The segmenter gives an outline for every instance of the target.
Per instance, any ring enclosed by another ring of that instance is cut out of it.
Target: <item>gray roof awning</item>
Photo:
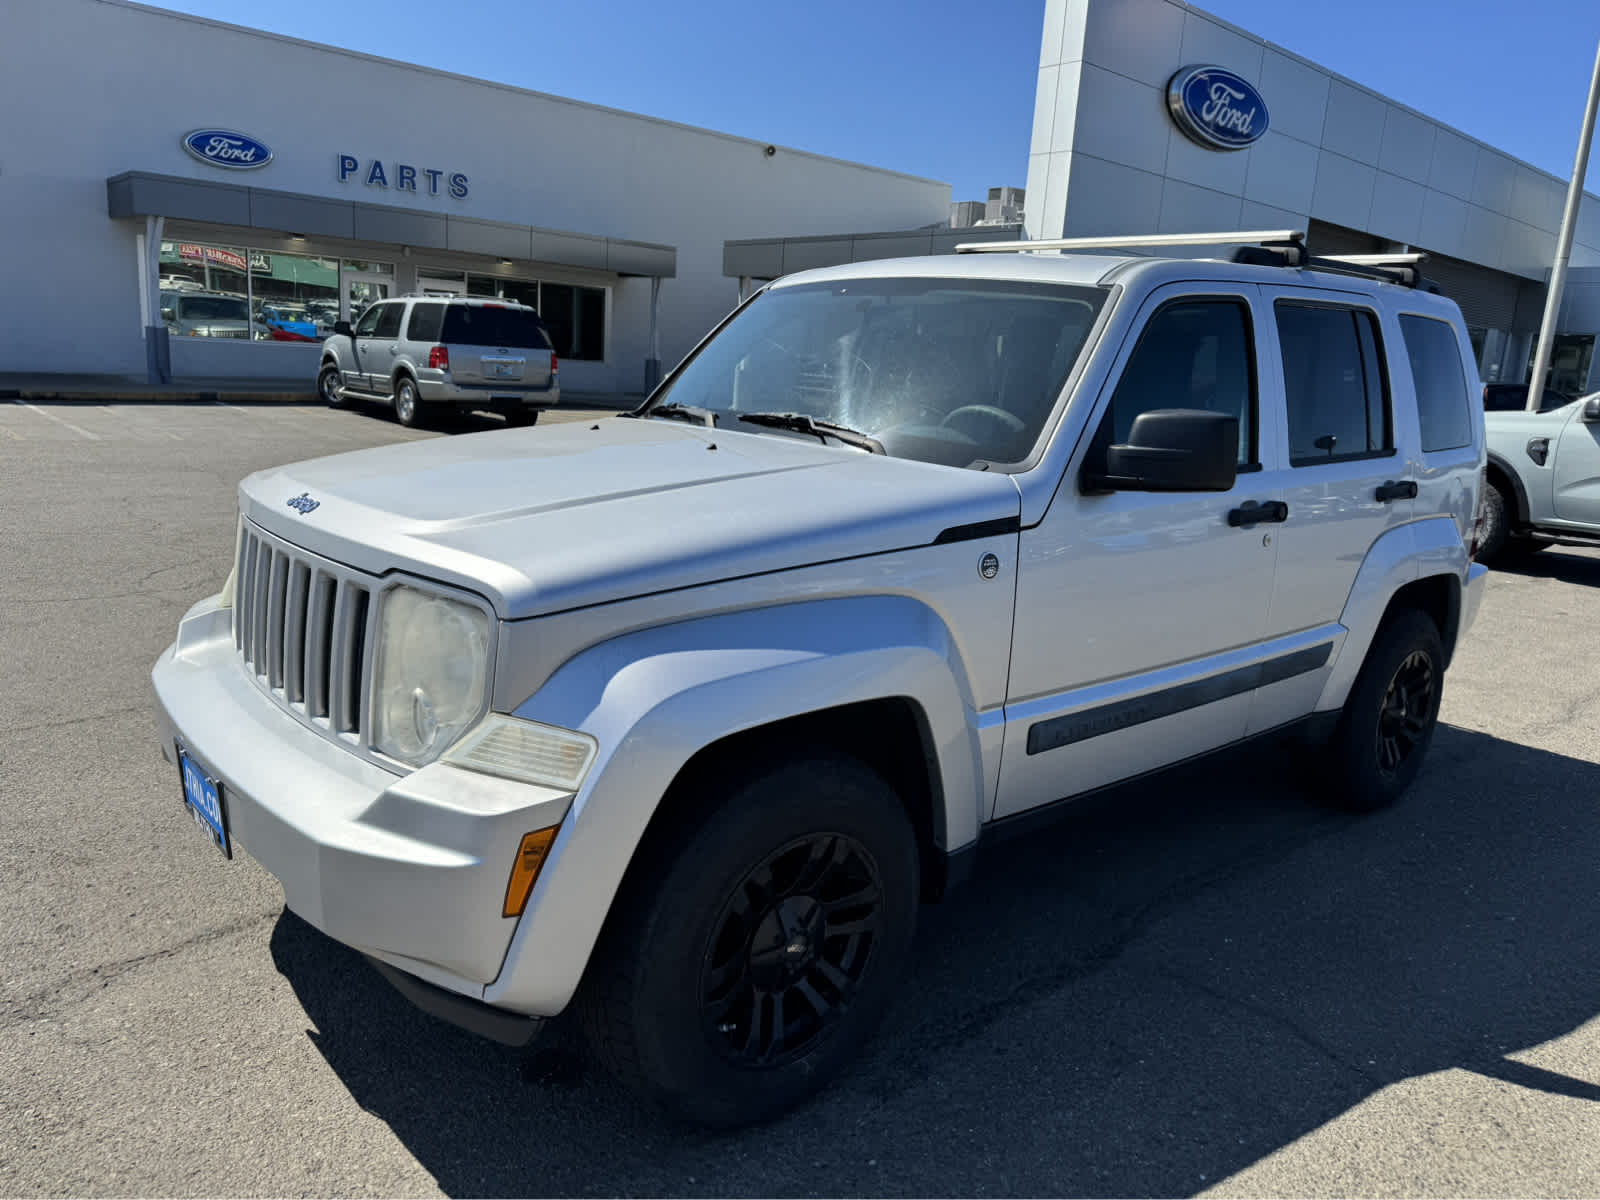
[[[879,259],[952,253],[958,243],[1020,239],[1023,235],[1020,224],[958,228],[940,227],[898,231],[801,237],[730,240],[723,243],[723,276],[773,279],[801,270]]]
[[[608,271],[619,274],[671,278],[676,276],[676,247],[384,205],[367,204],[249,186],[143,172],[127,172],[107,179],[108,213],[113,218],[152,216],[296,234],[398,244]]]

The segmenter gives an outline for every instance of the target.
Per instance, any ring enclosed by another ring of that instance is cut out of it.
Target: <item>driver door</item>
[[[1555,514],[1559,521],[1600,528],[1600,424],[1583,421],[1585,402],[1574,405],[1572,414],[1555,441],[1553,485]]]
[[[1279,492],[1267,483],[1261,454],[1276,452],[1281,418],[1257,383],[1268,374],[1258,339],[1257,288],[1196,283],[1161,288],[1148,299],[1097,402],[1090,445],[1080,447],[1041,523],[1022,531],[1004,746],[995,816],[1004,817],[1148,771],[1243,737],[1261,662],[1284,650],[1264,647],[1277,553],[1275,522],[1230,523],[1230,514],[1255,501],[1247,516],[1272,513]],[[1137,413],[1159,408],[1194,408],[1235,415],[1240,421],[1239,475],[1229,492],[1086,494],[1080,483],[1085,458],[1126,437]]]
[[[383,305],[374,303],[361,314],[354,327],[352,341],[352,370],[349,381],[362,390],[371,390],[370,374],[366,365],[364,352],[376,328]]]

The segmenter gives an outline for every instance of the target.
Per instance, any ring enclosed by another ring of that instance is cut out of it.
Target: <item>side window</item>
[[[407,339],[415,341],[438,342],[444,314],[444,305],[438,304],[419,303],[413,306],[407,329]]]
[[[372,336],[385,305],[373,305],[364,312],[357,323],[354,331],[357,336]]]
[[[1415,386],[1422,448],[1425,452],[1459,448],[1471,445],[1472,433],[1469,412],[1470,400],[1455,331],[1444,321],[1413,315],[1402,315],[1399,319]]]
[[[1135,418],[1145,411],[1167,408],[1198,409],[1235,416],[1239,422],[1239,467],[1257,466],[1256,391],[1253,342],[1248,303],[1242,299],[1206,297],[1173,301],[1163,306],[1149,319],[1119,379],[1092,453],[1103,454],[1106,446],[1126,441]]]
[[[1386,454],[1393,451],[1389,399],[1376,321],[1369,311],[1320,304],[1280,301],[1275,307],[1283,365],[1291,466],[1300,467]]]
[[[390,338],[398,336],[400,329],[405,307],[403,303],[390,303],[380,306],[381,314],[372,335],[379,338]]]

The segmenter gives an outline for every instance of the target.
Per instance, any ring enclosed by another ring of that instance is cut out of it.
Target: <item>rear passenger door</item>
[[[1434,315],[1401,313],[1397,319],[1406,354],[1395,358],[1396,366],[1409,365],[1409,378],[1414,396],[1417,428],[1413,469],[1408,475],[1419,487],[1413,507],[1414,519],[1448,517],[1455,522],[1464,541],[1470,539],[1476,515],[1474,505],[1479,473],[1483,462],[1482,423],[1472,410],[1479,387],[1470,342],[1460,327]],[[1412,410],[1408,404],[1402,407],[1402,418]]]
[[[1257,733],[1311,712],[1328,674],[1345,604],[1368,550],[1384,533],[1413,519],[1414,467],[1398,449],[1391,366],[1406,364],[1406,352],[1396,328],[1386,328],[1379,310],[1366,295],[1331,290],[1263,287],[1270,315],[1264,324],[1278,351],[1262,390],[1284,414],[1276,445],[1264,451],[1271,477],[1288,509],[1278,529],[1278,564],[1267,622],[1273,636],[1309,635],[1313,650],[1327,660],[1315,669],[1262,684],[1251,711],[1249,733]]]

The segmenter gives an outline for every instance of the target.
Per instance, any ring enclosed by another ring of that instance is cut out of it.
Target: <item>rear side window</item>
[[[551,350],[551,344],[537,315],[529,309],[458,304],[449,307],[445,315],[441,340],[450,344]]]
[[[1239,424],[1239,466],[1254,466],[1256,442],[1255,416],[1256,410],[1254,358],[1248,307],[1242,299],[1208,297],[1174,301],[1159,309],[1149,320],[1119,379],[1096,445],[1096,454],[1103,454],[1104,447],[1126,441],[1136,417],[1146,411],[1167,408],[1199,409],[1237,417]]]
[[[417,341],[435,342],[439,341],[445,306],[441,304],[418,303],[413,307],[407,329],[407,339]]]
[[[1283,367],[1291,466],[1300,467],[1389,454],[1393,449],[1389,399],[1376,320],[1369,311],[1319,304],[1279,301],[1276,312]]]
[[[390,303],[382,307],[372,336],[380,338],[391,338],[399,335],[405,305],[401,303]]]
[[[1464,447],[1471,444],[1470,399],[1455,332],[1447,322],[1413,315],[1402,315],[1399,319],[1413,377],[1417,399],[1422,451],[1435,451]]]

